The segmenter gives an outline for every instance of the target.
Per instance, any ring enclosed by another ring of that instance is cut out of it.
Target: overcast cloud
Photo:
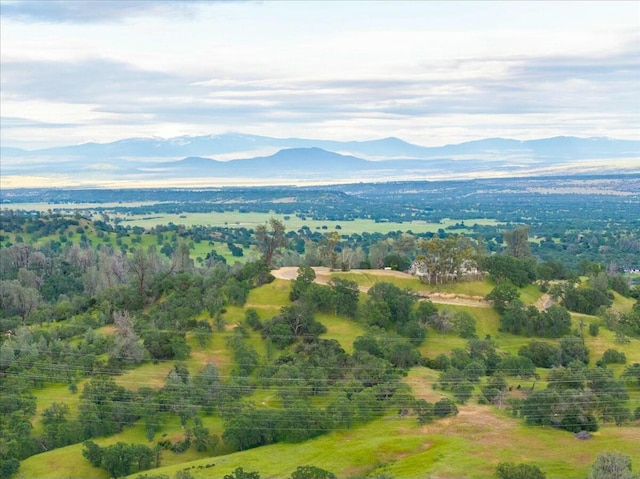
[[[594,2],[275,2],[72,1],[1,1],[1,144],[29,149],[90,141],[106,142],[126,137],[213,134],[235,131],[269,136],[359,140],[396,136],[422,145],[439,145],[496,136],[525,140],[559,135],[594,136],[640,139],[640,3]]]

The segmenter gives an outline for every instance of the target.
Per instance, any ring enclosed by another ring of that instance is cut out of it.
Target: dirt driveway
[[[487,308],[491,307],[490,303],[486,302],[483,297],[451,293],[443,293],[432,292],[422,295],[423,299],[428,299],[434,303],[440,304],[469,306]],[[352,274],[373,274],[383,280],[384,277],[413,278],[410,274],[392,270],[363,270],[353,269],[348,272]],[[297,273],[298,267],[282,267],[271,271],[275,278],[286,280],[293,280],[297,278]],[[328,267],[312,267],[316,274],[315,282],[322,284],[328,284],[331,278],[332,273]],[[360,291],[367,293],[369,287],[364,286],[359,286]]]

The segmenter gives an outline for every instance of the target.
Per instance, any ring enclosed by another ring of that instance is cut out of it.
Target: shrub
[[[501,479],[545,479],[546,477],[543,471],[538,466],[531,464],[517,464],[510,462],[502,462],[504,463],[499,463],[496,469],[496,475]]]
[[[604,353],[601,361],[605,364],[626,364],[626,357],[624,353],[613,349],[607,349]]]
[[[447,398],[443,398],[434,404],[434,415],[441,418],[458,414],[458,410],[454,402]]]

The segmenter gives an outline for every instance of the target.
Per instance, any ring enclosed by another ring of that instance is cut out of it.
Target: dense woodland
[[[214,455],[281,442],[301,442],[334,430],[348,429],[393,412],[425,424],[457,413],[459,406],[471,401],[506,409],[530,426],[553,426],[574,433],[593,432],[604,426],[639,425],[640,405],[629,394],[640,386],[640,363],[628,363],[624,353],[612,347],[595,362],[584,338],[599,336],[601,328],[614,331],[618,345],[640,337],[640,289],[624,269],[637,266],[640,244],[636,203],[626,197],[608,196],[590,201],[588,212],[552,195],[537,200],[534,216],[531,204],[486,198],[472,208],[494,218],[501,208],[504,227],[474,227],[465,235],[452,228],[423,236],[407,232],[343,235],[338,231],[287,230],[284,222],[274,219],[256,229],[163,225],[147,230],[112,221],[105,212],[90,216],[3,210],[0,246],[0,478],[19,474],[19,462],[33,455],[83,442],[83,459],[119,478],[161,466],[163,450],[180,453],[191,448]],[[327,284],[317,283],[314,265],[345,273],[354,268],[410,270],[432,286],[464,281],[489,281],[493,288],[485,298],[500,316],[500,331],[531,339],[514,354],[505,353],[490,336],[478,337],[474,315],[463,312],[452,314],[416,292],[381,280],[363,293],[356,282],[336,274]],[[247,305],[249,292],[275,281],[271,269],[285,265],[299,267],[284,306],[268,316]],[[283,213],[299,215],[322,215],[348,221],[358,212],[345,192],[337,199],[310,189]],[[433,403],[416,397],[402,379],[416,365],[438,371],[442,400]],[[233,367],[227,372],[210,362],[195,370],[188,362],[194,342],[203,347],[222,334]],[[364,330],[348,353],[338,340],[321,338],[327,329],[317,316],[334,315],[359,324]],[[173,364],[162,384],[127,388],[117,383],[118,376],[143,364]],[[79,398],[77,413],[58,401],[36,414],[36,391],[53,384],[64,384]],[[403,210],[362,200],[384,221],[413,210],[428,218],[452,217],[452,211],[414,206],[405,198]],[[465,346],[432,356],[419,348],[431,331],[463,338]],[[94,439],[111,436],[142,421],[148,443],[98,445]],[[500,477],[539,477],[524,466],[503,463],[495,473]],[[549,297],[549,304],[540,309],[520,298],[526,287],[534,287]],[[181,212],[193,211],[199,202],[170,201],[146,207],[150,213],[178,207]],[[162,436],[163,424],[178,416],[185,434],[174,442]],[[334,477],[330,472],[302,464],[294,477]],[[262,407],[254,401],[261,390],[276,395],[279,407]],[[516,392],[514,382],[537,379],[544,372],[544,386]],[[207,416],[220,418],[224,429],[218,435],[202,423]],[[615,297],[626,298],[635,305],[627,311],[611,309]],[[211,249],[204,257],[192,254],[196,245],[206,243]],[[242,320],[229,323],[229,309],[242,308]],[[457,199],[457,218],[472,206]],[[589,315],[575,328],[571,313]],[[228,260],[217,251],[225,245],[235,260]],[[230,478],[255,477],[240,469]],[[268,212],[277,203],[265,203]]]

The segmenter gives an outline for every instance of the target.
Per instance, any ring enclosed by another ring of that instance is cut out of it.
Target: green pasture
[[[213,335],[209,343],[203,347],[199,345],[195,339],[189,339],[189,344],[191,347],[191,353],[189,358],[186,362],[189,370],[192,376],[198,373],[209,363],[213,364],[218,369],[221,379],[225,380],[229,377],[231,372],[235,365],[232,352],[227,348],[226,339],[230,331],[219,331],[214,327]]]
[[[65,403],[69,408],[69,413],[70,417],[76,417],[77,415],[80,398],[80,393],[86,381],[82,381],[77,384],[78,388],[76,393],[72,393],[68,384],[50,384],[43,388],[33,391],[33,394],[36,398],[36,413],[33,419],[34,434],[38,434],[42,433],[41,420],[42,413],[54,403]]]
[[[288,477],[298,465],[310,464],[332,471],[340,478],[372,476],[385,473],[393,477],[410,479],[431,477],[454,478],[480,478],[493,477],[496,464],[505,461],[537,463],[549,479],[586,477],[589,467],[599,452],[606,450],[617,450],[632,456],[634,469],[639,467],[640,455],[636,447],[637,427],[604,427],[588,441],[577,441],[572,434],[552,428],[526,426],[506,413],[487,406],[469,405],[460,406],[458,416],[419,426],[414,418],[402,418],[388,416],[350,430],[339,431],[299,444],[277,444],[221,456],[200,459],[170,466],[163,456],[164,466],[153,471],[154,474],[166,474],[172,477],[181,469],[187,469],[194,478],[219,478],[241,466],[246,471],[258,471],[263,479]],[[65,477],[47,475],[43,477]]]
[[[355,282],[361,287],[369,288],[380,282],[390,283],[402,289],[410,289],[417,292],[424,286],[417,277],[412,277],[408,275],[404,276],[400,276],[393,274],[384,274],[384,270],[359,270],[350,272],[331,272],[331,278],[338,278]]]
[[[267,223],[271,217],[280,220],[284,225],[287,231],[296,231],[306,226],[312,231],[327,232],[336,230],[344,235],[379,232],[386,233],[398,231],[418,233],[436,232],[440,229],[445,229],[456,224],[460,220],[452,219],[444,219],[439,223],[430,223],[423,221],[393,222],[377,222],[373,220],[359,219],[351,221],[338,221],[302,219],[294,215],[277,214],[273,212],[266,213],[233,211],[227,212],[165,214],[125,215],[113,214],[113,218],[119,218],[123,225],[140,226],[148,229],[160,224],[165,225],[171,222],[176,225],[192,226],[199,225],[215,227],[222,227],[255,229],[258,225]],[[480,218],[465,220],[466,226],[481,225],[500,225],[498,221],[491,219]],[[455,229],[455,232],[471,232],[471,228]]]
[[[323,313],[316,314],[315,318],[327,328],[327,332],[320,337],[323,339],[333,339],[337,340],[345,351],[350,354],[353,352],[353,343],[356,338],[365,334],[365,328],[359,323],[353,320],[343,317],[330,314]]]
[[[94,468],[82,455],[83,444],[76,444],[33,456],[21,462],[18,477],[45,479],[78,478],[108,479],[109,475],[104,469]],[[96,444],[105,447],[119,442],[144,444],[152,448],[159,440],[166,439],[175,441],[183,439],[185,432],[176,416],[163,416],[161,430],[151,442],[147,440],[144,426],[141,421],[117,434],[106,438],[97,438],[93,440]],[[182,453],[178,454],[168,450],[161,451],[161,465],[170,467],[197,460],[207,457],[207,453],[197,452],[193,447]],[[222,435],[222,420],[204,417],[203,423],[213,434]]]
[[[163,387],[168,374],[174,367],[175,361],[158,361],[157,363],[151,362],[147,362],[133,369],[127,370],[122,374],[113,378],[117,384],[131,390],[136,390],[143,386],[158,389]]]
[[[278,311],[283,306],[291,303],[289,296],[291,288],[291,283],[289,280],[275,279],[273,282],[251,290],[244,307],[266,310],[271,310],[275,307]]]
[[[425,290],[429,292],[457,294],[471,296],[479,296],[484,297],[492,291],[495,285],[490,279],[485,279],[481,281],[463,281],[455,283],[451,283],[440,285],[423,285]]]
[[[594,337],[589,335],[587,331],[585,335],[585,343],[590,351],[590,364],[594,365],[597,360],[602,358],[603,353],[608,349],[614,349],[625,354],[627,361],[627,365],[635,363],[640,363],[640,339],[629,337],[629,343],[620,343],[616,342],[616,334],[612,331],[610,331],[604,327],[600,327],[598,335]],[[619,369],[624,369],[624,365],[609,365],[608,367],[614,370]],[[594,322],[600,323],[598,319],[594,317]]]
[[[489,335],[494,339],[502,338],[503,337],[511,339],[514,335],[505,335],[498,331],[500,324],[500,316],[493,308],[479,308],[470,306],[448,305],[436,305],[440,311],[450,312],[454,314],[458,312],[464,312],[468,313],[476,319],[476,333],[479,338],[483,338]]]
[[[625,297],[616,292],[613,292],[614,297],[614,301],[612,307],[612,309],[618,312],[625,313],[631,311],[636,301],[635,298]]]

